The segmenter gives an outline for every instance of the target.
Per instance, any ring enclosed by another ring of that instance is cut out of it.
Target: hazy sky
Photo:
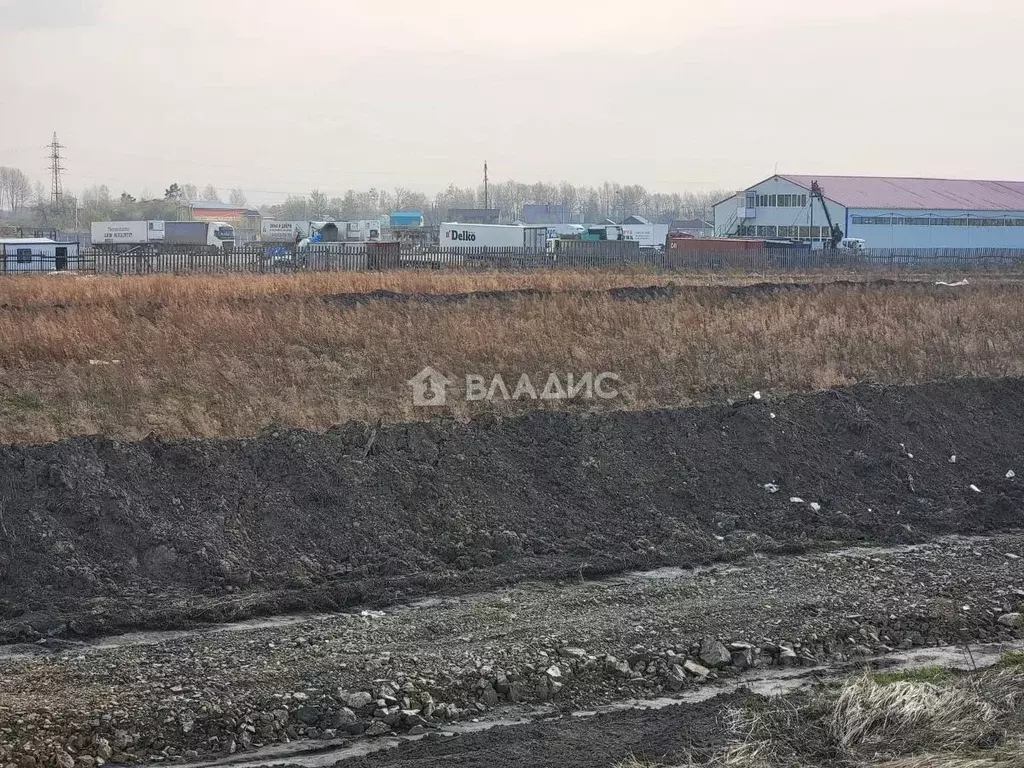
[[[265,201],[317,187],[334,195],[353,188],[405,186],[432,193],[450,182],[476,184],[485,158],[495,179],[640,183],[657,192],[742,187],[778,171],[1024,179],[1024,153],[1019,145],[1024,119],[1020,31],[1024,30],[1024,3],[1019,0],[522,0],[498,3],[488,0],[174,0],[0,0],[0,104],[0,164],[20,167],[34,179],[47,180],[44,146],[55,129],[66,148],[66,185],[74,192],[91,183],[157,195],[172,182],[244,188],[252,201]]]

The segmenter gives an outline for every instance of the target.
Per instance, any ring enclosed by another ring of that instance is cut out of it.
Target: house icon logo
[[[434,406],[438,407],[446,405],[447,395],[447,388],[455,382],[428,365],[418,374],[406,383],[412,388],[413,406]]]

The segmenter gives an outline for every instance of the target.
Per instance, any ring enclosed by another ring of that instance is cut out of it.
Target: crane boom
[[[835,250],[844,237],[843,231],[837,224],[833,222],[828,208],[825,201],[823,189],[817,181],[812,181],[811,186],[811,206],[816,198],[820,201],[829,227],[830,235],[829,243],[830,247],[829,250]]]

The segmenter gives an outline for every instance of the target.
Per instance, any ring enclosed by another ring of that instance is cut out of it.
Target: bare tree
[[[8,183],[9,176],[13,169],[5,166],[0,166],[0,211],[5,210],[5,202],[8,196]]]
[[[198,191],[196,185],[189,183],[181,185],[181,199],[186,202],[193,202],[199,200]]]
[[[211,184],[208,184],[203,191],[203,200],[210,202],[220,202],[219,192],[217,188]]]
[[[0,210],[7,209],[14,213],[26,207],[31,199],[32,191],[31,183],[25,173],[19,169],[10,167],[0,167]]]
[[[329,201],[326,195],[317,189],[313,189],[310,193],[308,200],[309,206],[309,211],[312,216],[317,219],[322,219],[328,215],[329,205]]]
[[[238,207],[244,207],[248,204],[247,198],[243,190],[237,188],[230,190],[229,203]]]

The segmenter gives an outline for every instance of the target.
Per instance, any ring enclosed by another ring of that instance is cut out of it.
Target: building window
[[[32,263],[32,252],[30,248],[19,248],[16,250],[17,262],[19,264],[27,264]]]
[[[757,195],[749,192],[746,196],[746,208],[757,208]]]

